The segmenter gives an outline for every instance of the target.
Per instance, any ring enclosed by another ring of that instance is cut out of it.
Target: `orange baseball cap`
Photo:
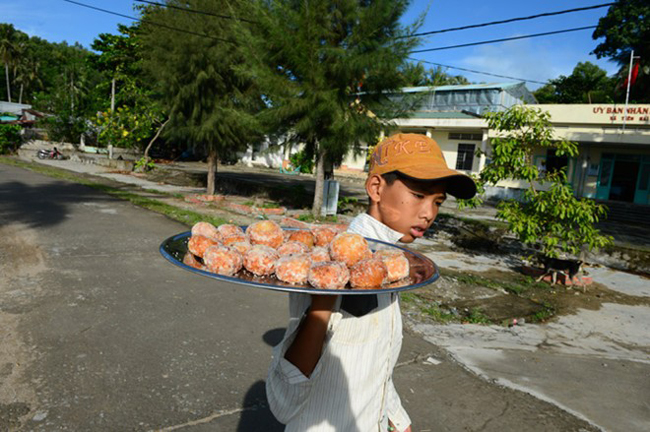
[[[377,174],[379,175],[397,171],[408,177],[419,180],[440,180],[445,179],[447,183],[447,192],[457,198],[464,199],[472,198],[476,193],[476,186],[472,178],[457,171],[448,168],[442,152],[436,141],[424,135],[411,133],[393,135],[385,139],[377,145],[372,154],[370,160],[369,176]]]

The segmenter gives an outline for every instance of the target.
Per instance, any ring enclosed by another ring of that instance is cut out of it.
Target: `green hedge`
[[[18,125],[4,124],[0,124],[0,154],[6,154],[14,151],[20,146],[22,139],[20,132],[22,128]]]

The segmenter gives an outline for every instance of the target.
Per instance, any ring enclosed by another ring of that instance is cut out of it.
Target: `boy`
[[[399,355],[402,339],[402,325],[398,294],[394,293],[346,296],[295,294],[290,295],[290,321],[283,341],[275,347],[266,386],[270,407],[277,419],[286,425],[285,431],[321,431],[360,432],[411,431],[411,422],[401,403],[392,382],[392,372]],[[391,243],[410,243],[423,235],[433,222],[448,193],[458,198],[471,198],[477,191],[471,178],[448,168],[437,142],[425,136],[416,134],[398,134],[384,140],[377,146],[372,154],[366,188],[370,203],[367,213],[359,215],[351,222],[348,231]]]

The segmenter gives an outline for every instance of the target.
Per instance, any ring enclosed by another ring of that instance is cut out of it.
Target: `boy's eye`
[[[413,192],[411,192],[413,196],[419,199],[423,199],[425,195],[417,193]]]

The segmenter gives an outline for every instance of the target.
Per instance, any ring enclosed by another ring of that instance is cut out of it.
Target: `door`
[[[597,191],[596,196],[597,199],[605,200],[609,199],[612,175],[613,170],[614,166],[614,155],[610,154],[603,154],[601,160],[599,176],[597,187]]]
[[[639,170],[638,179],[637,185],[634,197],[634,204],[650,204],[650,157],[644,157]]]
[[[636,186],[637,186],[640,162],[631,157],[617,157],[615,161],[611,182],[610,180],[610,190],[609,199],[612,200],[632,203],[634,201]]]

